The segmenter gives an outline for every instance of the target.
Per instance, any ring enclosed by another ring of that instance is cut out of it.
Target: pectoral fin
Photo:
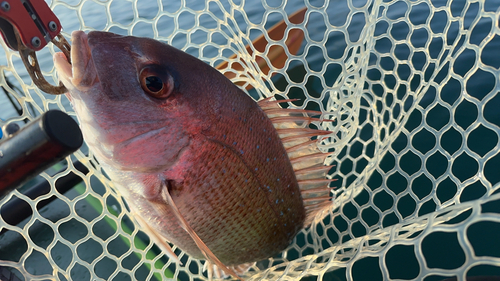
[[[201,239],[196,233],[192,227],[188,223],[180,212],[172,198],[168,190],[171,190],[168,185],[170,184],[167,180],[165,183],[165,187],[162,189],[164,193],[164,198],[168,204],[170,206],[180,225],[191,237],[205,257],[206,259],[217,266],[227,274],[232,276],[238,279],[243,281],[236,273],[235,271],[229,268],[222,263],[213,253]]]
[[[138,216],[134,216],[134,217],[140,225],[150,237],[153,243],[155,243],[160,249],[164,251],[167,256],[172,259],[178,263],[182,265],[182,263],[174,252],[170,246],[163,237],[152,228],[151,228],[147,222],[143,220],[141,216],[137,215]]]

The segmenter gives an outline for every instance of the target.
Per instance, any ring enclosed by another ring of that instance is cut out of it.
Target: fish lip
[[[58,53],[55,53],[53,58],[54,62],[54,65],[57,71],[59,78],[68,89],[68,80],[71,80],[72,76],[72,67],[70,63],[68,61],[65,55],[61,52],[56,52]]]
[[[71,38],[72,43],[70,57],[71,55],[71,65],[63,53],[56,53],[54,56],[54,64],[57,70],[60,79],[69,90],[75,89],[79,91],[84,91],[92,86],[98,81],[97,76],[97,71],[94,65],[91,53],[91,49],[88,43],[88,37],[86,33],[82,31],[73,31]]]
[[[72,34],[72,40],[73,44],[71,53],[72,67],[73,77],[72,81],[74,85],[85,88],[93,86],[98,80],[97,77],[97,71],[95,67],[94,62],[92,58],[91,47],[88,41],[88,37],[86,33],[82,31],[74,31]]]

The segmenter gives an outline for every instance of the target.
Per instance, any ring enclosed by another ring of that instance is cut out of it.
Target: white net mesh
[[[272,68],[270,73],[264,75],[256,65],[248,65],[243,81],[256,87],[248,93],[255,98],[277,94],[283,97],[301,99],[293,104],[299,108],[318,109],[333,115],[337,121],[324,127],[338,134],[322,143],[322,148],[336,151],[331,161],[338,166],[332,175],[338,179],[336,197],[331,209],[298,235],[288,249],[276,257],[257,263],[245,277],[251,280],[295,280],[299,279],[352,280],[439,280],[455,276],[462,280],[467,275],[500,275],[500,196],[498,192],[500,177],[499,135],[500,131],[500,55],[500,1],[298,1],[292,4],[285,1],[202,1],[100,0],[65,1],[53,0],[50,5],[61,21],[66,37],[73,30],[105,30],[117,33],[151,37],[165,41],[215,66],[235,53],[238,57],[229,62],[255,61],[255,56],[266,57],[271,45],[284,45],[285,40],[272,41],[263,54],[255,50],[252,58],[244,47],[277,22],[305,6],[307,10],[304,24],[288,24],[286,35],[292,29],[304,30],[305,39],[298,53],[290,56],[283,69]],[[31,215],[19,225],[12,225],[0,215],[0,266],[24,280],[160,280],[165,277],[183,280],[205,279],[201,262],[175,250],[185,265],[178,265],[168,260],[130,220],[123,204],[85,146],[64,163],[43,174],[35,181],[48,181],[53,188],[57,180],[74,171],[84,182],[63,195],[55,189],[35,200],[15,191],[0,201],[2,205],[17,198],[22,199],[24,207],[31,209]],[[32,119],[50,109],[61,109],[73,114],[66,98],[44,95],[32,84],[18,56],[3,45],[1,84],[13,100],[12,106],[2,93],[0,108],[0,125]],[[51,58],[54,49],[51,45],[37,55],[45,75],[56,79]],[[76,158],[91,170],[86,174],[75,170],[72,163]],[[51,197],[57,198],[43,208],[39,206]],[[20,107],[20,116],[14,109]],[[62,172],[53,173],[65,166]]]

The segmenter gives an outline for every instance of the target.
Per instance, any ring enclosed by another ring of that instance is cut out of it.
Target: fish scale
[[[268,256],[270,252],[275,252],[287,246],[292,235],[302,227],[300,218],[295,219],[298,225],[293,228],[290,217],[287,221],[292,229],[287,229],[281,225],[283,220],[278,217],[281,209],[276,210],[275,198],[284,196],[278,192],[278,187],[274,184],[275,194],[259,188],[261,184],[268,185],[273,184],[253,172],[249,173],[240,173],[240,171],[252,171],[252,166],[246,167],[240,160],[241,156],[228,146],[224,147],[216,142],[207,142],[202,146],[206,149],[197,157],[204,159],[213,164],[207,166],[201,161],[186,174],[185,188],[182,193],[173,192],[172,198],[178,203],[178,207],[185,215],[186,220],[191,223],[199,236],[222,262],[228,265],[235,265],[250,262]],[[176,239],[180,247],[196,257],[202,258],[203,256],[191,239]],[[189,208],[193,203],[188,198],[203,198],[204,202],[196,202],[197,207],[195,212],[189,212]],[[218,218],[226,219],[227,224],[221,229]],[[220,172],[225,168],[227,173],[241,176],[229,177]],[[224,157],[225,161],[209,161],[211,159]],[[240,251],[234,249],[247,249],[247,254],[242,255]],[[270,176],[272,173],[265,173],[263,168],[262,174]],[[250,255],[248,251],[253,251],[256,255]],[[214,211],[210,210],[212,206],[217,206]],[[295,217],[304,216],[303,212]]]
[[[246,99],[249,104],[247,108],[237,111],[245,114],[239,118],[232,117],[235,116],[229,112],[225,112],[226,117],[225,122],[229,132],[231,128],[241,128],[241,130],[235,131],[231,134],[228,134],[228,143],[231,143],[231,139],[239,139],[245,142],[243,145],[237,145],[237,149],[245,151],[241,155],[248,167],[250,171],[256,174],[259,179],[266,179],[266,182],[261,182],[259,188],[265,188],[270,192],[274,199],[268,199],[274,204],[276,198],[287,200],[294,200],[295,207],[299,207],[301,203],[300,195],[291,193],[298,193],[298,190],[294,173],[289,161],[285,150],[272,124],[265,114],[258,107],[247,95],[239,98],[241,104],[241,100]],[[287,210],[285,207],[276,207],[276,213],[278,214]],[[274,195],[273,192],[280,192]],[[248,110],[249,106],[253,110]],[[251,132],[248,128],[252,128]]]

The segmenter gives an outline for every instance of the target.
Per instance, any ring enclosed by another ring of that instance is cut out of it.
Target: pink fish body
[[[303,176],[306,188],[301,187],[289,151],[285,148],[275,125],[268,115],[275,113],[287,123],[294,117],[288,114],[281,116],[277,104],[266,100],[259,105],[215,69],[195,58],[166,44],[147,38],[126,37],[104,32],[74,32],[71,58],[74,65],[69,65],[63,54],[56,54],[54,60],[61,80],[69,91],[68,96],[79,119],[85,140],[144,227],[155,237],[154,241],[168,248],[166,241],[173,243],[195,258],[204,258],[220,267],[228,274],[235,275],[233,268],[272,256],[287,247],[298,231],[304,227],[308,217],[328,200],[328,181],[321,181],[327,169],[320,163],[326,155],[317,156],[311,152],[300,154],[304,161],[313,159],[314,163],[301,167],[302,171],[317,175],[312,177]],[[313,204],[305,204],[304,189],[309,189]],[[301,129],[299,136],[306,136],[309,129]],[[292,141],[294,133],[283,131]],[[311,150],[309,142],[303,142],[304,148]]]

